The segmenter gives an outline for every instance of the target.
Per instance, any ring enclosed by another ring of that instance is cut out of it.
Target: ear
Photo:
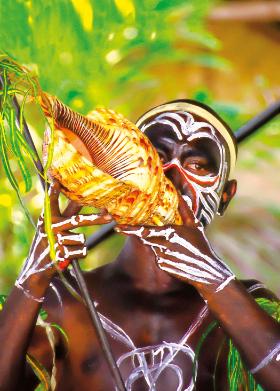
[[[233,180],[227,181],[227,182],[224,187],[220,203],[218,210],[218,214],[222,216],[227,208],[227,207],[231,200],[234,196],[236,192],[237,188],[237,182],[234,178]]]

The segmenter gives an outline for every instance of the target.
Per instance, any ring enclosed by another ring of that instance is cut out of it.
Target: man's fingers
[[[123,233],[127,235],[132,235],[147,239],[152,242],[156,242],[161,239],[164,239],[169,240],[173,235],[175,231],[175,229],[170,226],[148,226],[150,227],[140,226],[119,225],[115,227],[115,231],[118,232]]]
[[[113,217],[109,214],[105,215],[95,214],[86,215],[80,214],[82,215],[74,215],[67,219],[63,218],[59,218],[52,224],[52,228],[54,233],[62,231],[66,231],[74,229],[79,227],[86,226],[99,225],[106,224],[112,221],[113,221]]]
[[[86,244],[84,243],[86,242],[85,235],[81,233],[79,234],[69,233],[65,233],[58,233],[57,236],[57,241],[58,245],[73,245]]]
[[[189,203],[185,200],[184,199],[180,193],[178,191],[178,196],[179,202],[178,209],[183,221],[183,224],[186,225],[190,226],[196,223],[196,218],[192,210],[188,204]]]
[[[82,208],[82,205],[81,205],[76,202],[71,200],[67,205],[65,209],[62,214],[63,217],[69,217],[78,214]]]
[[[49,190],[49,194],[51,210],[53,216],[60,216],[59,202],[59,198],[61,186],[58,181],[54,180],[50,185]]]
[[[129,225],[124,225],[123,224],[116,226],[114,229],[116,232],[125,234],[131,236],[136,236],[141,238],[145,237],[147,233],[147,229],[143,226],[136,226],[138,225],[133,226]]]
[[[81,246],[58,246],[56,253],[56,257],[58,261],[65,260],[71,260],[75,259],[82,258],[86,257],[87,253],[87,249],[86,246]]]

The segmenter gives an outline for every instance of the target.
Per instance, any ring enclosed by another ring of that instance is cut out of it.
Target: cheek
[[[192,206],[191,208],[198,219],[205,224],[209,224],[213,219],[218,209],[220,203],[221,195],[218,191],[219,185],[219,181],[217,177],[217,180],[211,183],[201,183],[201,181],[189,180],[185,181],[187,182],[186,186],[192,200]]]
[[[165,172],[172,168],[176,170],[180,174],[181,180],[181,184],[183,191],[183,198],[195,215],[204,225],[210,223],[214,217],[218,209],[220,202],[221,195],[219,190],[221,178],[219,176],[213,177],[204,177],[192,174],[183,169],[180,163],[176,158],[174,160],[163,165],[163,168]]]

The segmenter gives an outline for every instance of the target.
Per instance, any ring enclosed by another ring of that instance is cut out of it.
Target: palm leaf
[[[67,334],[63,328],[59,325],[56,323],[51,323],[50,326],[56,329],[61,333],[65,340],[68,346],[69,342],[69,339]]]
[[[15,122],[15,111],[11,108],[8,113],[8,122],[10,130],[10,136],[12,149],[17,160],[18,165],[25,183],[25,192],[27,192],[31,189],[32,185],[32,182],[31,175],[27,166],[19,145],[18,134]],[[23,140],[21,137],[21,144]]]
[[[243,387],[249,391],[263,391],[262,387],[256,383],[252,375],[246,368],[241,358],[239,353],[233,344],[231,340],[229,342],[228,369],[228,379],[229,383],[230,391],[239,391]],[[265,298],[257,298],[256,301],[260,306],[263,310],[280,322],[280,303],[275,301],[270,300]]]
[[[4,170],[11,185],[15,191],[22,207],[27,218],[35,228],[35,224],[28,210],[25,205],[23,200],[21,196],[19,186],[10,166],[10,160],[7,151],[8,147],[7,146],[7,141],[4,123],[3,117],[2,117],[0,113],[0,150],[1,158]]]
[[[43,365],[33,356],[31,354],[27,354],[26,356],[26,360],[27,362],[30,366],[40,382],[39,388],[40,386],[43,391],[50,391],[51,389],[51,380],[49,375],[47,371]]]

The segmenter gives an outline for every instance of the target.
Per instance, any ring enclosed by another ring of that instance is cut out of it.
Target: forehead
[[[196,115],[183,111],[170,111],[157,114],[145,119],[145,121],[141,123],[140,129],[149,137],[154,141],[159,138],[168,138],[174,140],[174,142],[180,142],[182,143],[194,141],[200,139],[207,139],[218,144],[226,144],[223,138],[213,125]]]

